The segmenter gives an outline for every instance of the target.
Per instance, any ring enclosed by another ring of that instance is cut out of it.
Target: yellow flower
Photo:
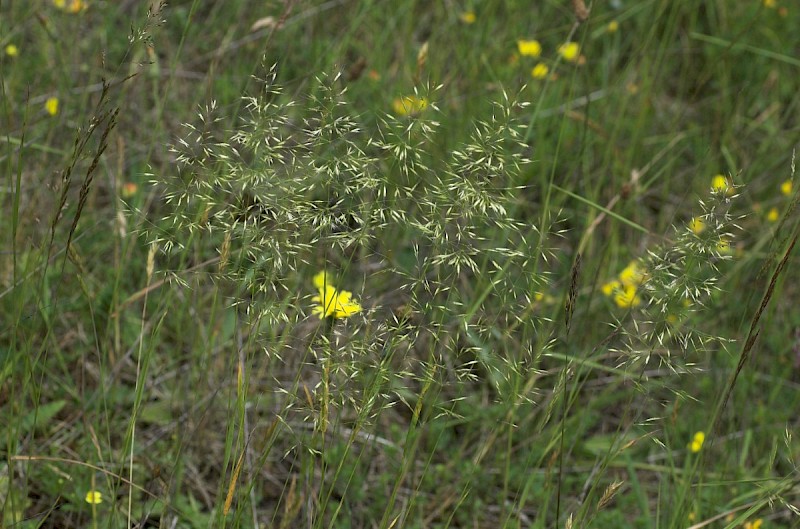
[[[637,288],[634,286],[625,286],[618,290],[614,297],[614,302],[621,308],[632,308],[641,304],[641,299],[637,294]]]
[[[746,522],[743,527],[745,529],[761,529],[761,528],[763,521],[761,518],[758,518],[751,523],[751,522]]]
[[[610,296],[620,289],[621,289],[622,285],[618,280],[612,280],[602,285],[601,290],[605,296]]]
[[[717,242],[716,247],[717,252],[724,255],[728,255],[732,254],[732,250],[730,241],[725,238],[721,238],[719,242]]]
[[[18,55],[19,50],[17,46],[13,44],[8,44],[5,48],[4,52],[5,51],[6,55],[11,56],[9,57],[14,57]]]
[[[101,492],[95,490],[91,490],[86,493],[85,500],[88,504],[96,505],[102,503],[103,499]]]
[[[361,305],[352,300],[352,293],[348,291],[336,289],[329,281],[329,277],[324,270],[313,277],[314,286],[318,289],[319,295],[313,297],[312,301],[318,303],[318,306],[314,307],[312,312],[319,315],[320,319],[330,316],[334,318],[345,318],[362,311]]]
[[[80,11],[84,10],[88,8],[87,4],[81,0],[72,0],[67,10],[71,13],[76,13]]]
[[[771,222],[775,222],[779,220],[780,216],[780,215],[779,211],[777,207],[772,207],[769,211],[766,216],[767,221]]]
[[[428,101],[425,97],[421,98],[413,95],[396,98],[393,102],[393,109],[396,114],[401,116],[414,115],[419,113],[427,108],[428,104]]]
[[[45,104],[45,108],[48,114],[54,116],[58,113],[59,107],[59,99],[55,97],[51,97],[46,100]]]
[[[632,261],[619,273],[619,281],[626,287],[631,287],[629,286],[637,287],[645,281],[647,277],[647,271],[640,265],[638,261]]]
[[[329,278],[326,271],[323,270],[314,276],[312,280],[315,287],[320,290],[328,286],[332,286],[330,282],[329,283]]]
[[[763,5],[768,8],[775,8],[777,4],[776,0],[763,0]]]
[[[698,453],[702,448],[705,438],[705,434],[701,431],[697,431],[694,435],[692,440],[689,445],[689,449],[694,453]]]
[[[535,291],[533,296],[535,301],[538,302],[542,301],[545,297],[545,294],[537,291],[536,293]]]
[[[566,61],[573,62],[577,62],[580,56],[580,47],[578,43],[574,42],[568,42],[563,44],[558,48],[558,52]]]
[[[619,24],[617,20],[612,20],[612,21],[608,23],[607,28],[606,28],[608,33],[613,33],[617,32],[619,28]]]
[[[462,22],[466,24],[471,24],[475,23],[476,19],[476,15],[473,11],[469,10],[460,14],[459,17]]]
[[[135,195],[138,191],[138,187],[136,183],[131,182],[127,182],[123,184],[121,193],[124,198],[129,198]]]
[[[549,67],[545,64],[540,62],[532,69],[531,74],[534,79],[544,79],[549,72]]]
[[[73,14],[84,10],[88,8],[88,4],[82,0],[69,0],[69,2],[66,0],[53,0],[53,4],[58,8]]]
[[[517,47],[520,55],[524,56],[539,57],[541,54],[542,48],[540,43],[536,40],[530,40],[519,39],[517,42]]]
[[[787,196],[791,195],[793,187],[792,180],[786,180],[781,184],[780,189],[782,194]]]
[[[719,174],[712,177],[711,187],[713,192],[719,193],[723,193],[729,196],[733,194],[734,190],[729,181],[724,175]]]
[[[695,217],[690,220],[689,226],[690,230],[696,235],[698,235],[703,232],[706,228],[706,224],[704,220],[700,217]]]

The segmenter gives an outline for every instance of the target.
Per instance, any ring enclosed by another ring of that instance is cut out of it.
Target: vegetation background
[[[495,1],[339,0],[12,1],[0,1],[0,168],[0,502],[2,527],[248,527],[427,528],[462,527],[735,528],[797,527],[800,501],[795,434],[800,386],[800,313],[796,270],[798,223],[794,152],[800,136],[800,7],[786,0]]]

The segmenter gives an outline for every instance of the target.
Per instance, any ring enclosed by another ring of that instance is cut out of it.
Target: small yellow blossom
[[[534,300],[538,302],[543,300],[545,298],[545,294],[542,292],[536,291],[538,292],[534,292]]]
[[[91,490],[86,493],[85,500],[88,504],[96,505],[102,503],[103,499],[101,492],[95,490]]]
[[[580,45],[575,42],[568,42],[563,44],[558,48],[558,52],[566,61],[573,62],[577,62],[580,57]]]
[[[534,79],[544,79],[548,75],[549,71],[549,67],[545,64],[540,62],[532,69],[531,74]]]
[[[637,287],[643,283],[647,278],[647,272],[639,263],[639,261],[632,261],[620,272],[619,277],[620,282],[626,287],[631,287],[629,286]]]
[[[721,174],[717,174],[712,178],[711,187],[712,191],[718,193],[723,193],[729,196],[733,194],[734,190],[727,177]]]
[[[53,4],[60,9],[74,14],[84,10],[88,8],[87,2],[80,0],[53,0]]]
[[[689,445],[689,449],[694,453],[698,453],[702,448],[705,439],[705,435],[703,431],[699,431],[695,433],[691,442]]]
[[[792,180],[787,180],[782,183],[782,185],[781,183],[780,190],[782,194],[787,196],[791,195],[793,187]]]
[[[415,115],[426,109],[429,103],[427,99],[423,97],[421,98],[413,95],[396,98],[393,102],[393,109],[396,114],[402,116]]]
[[[129,198],[135,195],[138,191],[138,184],[131,182],[127,182],[123,184],[121,193],[124,198]]]
[[[48,114],[54,116],[58,113],[59,107],[59,99],[55,97],[51,97],[46,100],[45,104],[45,108]]]
[[[16,45],[12,44],[8,44],[5,48],[5,54],[11,57],[14,57],[18,55],[19,51],[18,47]]]
[[[637,288],[634,286],[625,286],[617,291],[614,297],[614,302],[621,308],[632,308],[641,304],[641,299],[637,294]]]
[[[467,24],[471,24],[475,23],[476,19],[476,15],[474,11],[469,10],[469,11],[462,12],[459,16],[460,20],[464,23]]]
[[[312,301],[319,304],[311,311],[315,314],[319,314],[320,319],[330,316],[334,318],[345,318],[355,314],[362,310],[361,305],[352,300],[352,292],[337,289],[329,282],[329,278],[325,270],[314,276],[313,281],[314,285],[318,289],[319,295],[313,297]]]
[[[328,286],[332,286],[332,282],[331,284],[327,272],[323,270],[314,276],[312,280],[315,287],[319,290],[326,288]]]
[[[81,0],[72,0],[67,10],[68,12],[73,13],[77,13],[88,8],[87,3]]]
[[[620,289],[621,289],[622,285],[618,280],[612,280],[602,285],[601,290],[605,296],[610,296]]]
[[[763,5],[768,8],[774,8],[778,5],[777,4],[776,0],[763,0]]]
[[[774,222],[773,223],[778,221],[780,217],[780,215],[779,211],[777,207],[772,207],[769,211],[766,216],[767,221],[772,222]]]
[[[752,522],[746,522],[743,527],[743,529],[761,529],[763,521],[760,517]]]
[[[706,228],[706,224],[704,220],[700,217],[695,217],[690,220],[689,226],[690,230],[696,235],[698,235],[703,232]]]
[[[520,55],[524,56],[539,57],[542,51],[542,47],[538,40],[530,40],[518,39],[517,42],[517,47]]]
[[[613,33],[617,32],[619,28],[619,24],[617,20],[612,20],[612,21],[608,23],[607,28],[606,28],[608,33]]]
[[[721,238],[719,242],[717,242],[716,247],[717,252],[724,255],[728,255],[732,254],[732,249],[730,241],[725,238]]]
[[[688,521],[691,523],[695,521],[696,517],[696,515],[694,511],[691,511],[687,516]]]

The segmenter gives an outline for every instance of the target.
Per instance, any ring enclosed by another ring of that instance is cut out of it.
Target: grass
[[[582,23],[569,3],[307,2],[196,1],[92,3],[74,13],[47,2],[0,2],[2,219],[0,231],[0,501],[3,527],[538,527],[723,528],[796,527],[797,514],[798,308],[793,269],[798,228],[795,162],[800,14],[790,2],[658,1],[593,5]],[[322,269],[343,307],[353,300],[363,309],[345,318],[317,317],[314,277]],[[542,45],[541,57],[520,56],[516,40],[536,38]],[[556,50],[566,41],[580,43],[581,58],[561,57]],[[395,99],[419,105],[405,116],[393,109]],[[530,74],[539,62],[550,70],[541,80]],[[54,116],[44,106],[54,96],[60,102]]]

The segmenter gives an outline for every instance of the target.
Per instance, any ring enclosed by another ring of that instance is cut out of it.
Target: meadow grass
[[[2,95],[0,302],[0,527],[197,527],[422,528],[475,527],[786,528],[798,526],[797,423],[800,324],[794,268],[798,225],[794,151],[798,142],[800,13],[791,2],[772,1],[506,2],[248,1],[100,2],[0,2],[0,88]]]

